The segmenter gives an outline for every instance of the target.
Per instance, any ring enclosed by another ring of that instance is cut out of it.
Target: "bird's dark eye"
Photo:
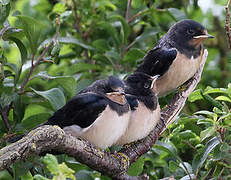
[[[188,29],[187,32],[188,34],[193,35],[195,34],[195,31],[192,29]]]
[[[149,87],[150,89],[149,83],[145,83],[144,86],[144,88],[148,89]]]

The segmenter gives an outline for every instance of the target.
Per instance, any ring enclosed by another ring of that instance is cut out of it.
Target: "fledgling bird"
[[[66,133],[71,135],[75,137],[80,137],[90,142],[100,148],[104,149],[114,144],[124,133],[128,125],[129,120],[131,111],[130,112],[130,107],[125,97],[124,88],[124,82],[115,77],[111,76],[108,78],[103,80],[99,80],[95,81],[92,85],[84,89],[79,93],[75,96],[60,109],[53,114],[48,120],[48,121],[39,126],[46,125],[56,125],[63,129]],[[22,138],[24,134],[12,140],[8,142],[14,142]]]
[[[119,145],[127,144],[131,142],[136,141],[145,137],[154,129],[160,118],[160,108],[156,94],[151,90],[156,88],[156,81],[159,75],[153,77],[144,73],[136,72],[127,77],[125,81],[125,88],[126,98],[130,106],[131,110],[131,115],[127,129],[123,135],[117,142],[116,144]]]
[[[189,19],[185,19],[174,24],[169,30],[159,41],[155,47],[146,54],[141,65],[137,68],[135,72],[143,72],[149,75],[153,76],[158,74],[162,76],[157,80],[157,93],[158,97],[166,95],[184,83],[192,77],[197,71],[200,67],[204,50],[203,41],[208,38],[213,38],[213,36],[209,35],[207,31],[204,26],[197,22]]]
[[[66,105],[54,113],[52,117],[48,119],[47,125],[57,125],[63,129],[67,133],[73,135],[71,136],[80,137],[90,142],[100,148],[104,149],[114,144],[120,137],[125,131],[128,125],[130,114],[130,109],[124,94],[124,85],[122,81],[117,78],[111,76],[105,80],[99,80],[94,83],[90,86],[83,90],[78,94],[71,99]]]

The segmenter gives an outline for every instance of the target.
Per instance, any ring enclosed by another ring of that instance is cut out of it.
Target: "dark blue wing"
[[[162,75],[167,71],[174,60],[176,59],[177,53],[176,49],[174,48],[169,49],[165,48],[156,47],[149,51],[144,58],[143,63],[137,68],[136,72],[143,72],[147,74],[152,76],[157,75]]]
[[[131,110],[134,111],[138,106],[138,100],[136,96],[128,94],[124,95],[126,96],[126,98]]]
[[[105,109],[108,104],[108,103],[104,97],[93,93],[87,93],[83,94],[79,94],[71,99],[64,107],[55,112],[53,116],[48,119],[47,125],[57,125],[61,127],[62,128],[66,126],[77,125],[81,127],[81,128],[85,128],[91,125],[97,118],[101,112]]]

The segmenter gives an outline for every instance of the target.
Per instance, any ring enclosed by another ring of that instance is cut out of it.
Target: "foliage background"
[[[230,108],[231,98],[231,55],[228,46],[224,26],[225,18],[224,7],[227,2],[223,0],[177,0],[132,0],[129,17],[126,17],[127,9],[127,1],[107,0],[65,0],[61,1],[49,0],[15,0],[10,2],[6,0],[1,0],[0,35],[0,64],[1,68],[0,81],[0,129],[1,147],[7,146],[6,138],[14,133],[23,133],[35,127],[43,122],[62,106],[76,93],[96,80],[112,75],[123,78],[134,70],[141,61],[146,52],[152,48],[173,23],[184,18],[193,19],[201,23],[207,28],[209,33],[215,36],[214,40],[206,41],[205,45],[209,52],[207,62],[199,85],[196,91],[192,93],[178,120],[168,128],[158,143],[146,154],[133,164],[129,171],[129,175],[138,175],[146,172],[152,180],[172,176],[176,179],[226,179],[230,178],[231,170],[230,142],[231,120]],[[110,179],[64,155],[54,157],[49,155],[43,158],[35,157],[26,162],[20,162],[13,165],[10,169],[0,172],[0,179],[32,179],[65,177],[80,179]],[[28,82],[26,80],[27,75],[31,68],[31,60],[36,61],[55,35],[58,19],[60,14],[60,29],[58,38],[38,65],[33,70]],[[172,95],[159,100],[162,106],[167,105]],[[4,120],[9,121],[9,128],[4,124]],[[21,86],[26,81],[25,87]],[[51,164],[56,164],[52,169]]]

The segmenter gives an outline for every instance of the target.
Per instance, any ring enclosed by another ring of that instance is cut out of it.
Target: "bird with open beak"
[[[126,98],[130,106],[131,110],[131,114],[127,130],[125,132],[122,137],[120,137],[116,144],[121,145],[130,143],[136,141],[145,137],[153,130],[160,119],[160,108],[156,94],[151,90],[155,90],[156,86],[156,81],[159,75],[154,76],[150,76],[144,73],[139,72],[135,72],[127,77],[125,81],[125,88]]]
[[[171,92],[191,78],[197,71],[200,67],[204,51],[203,41],[208,38],[213,38],[213,36],[208,33],[204,26],[197,22],[189,19],[185,19],[174,24],[169,30],[159,41],[155,47],[147,53],[143,60],[142,65],[141,63],[135,72],[143,72],[149,75],[153,76],[158,74],[162,76],[160,76],[157,81],[157,90],[156,92],[159,97],[164,96]]]

